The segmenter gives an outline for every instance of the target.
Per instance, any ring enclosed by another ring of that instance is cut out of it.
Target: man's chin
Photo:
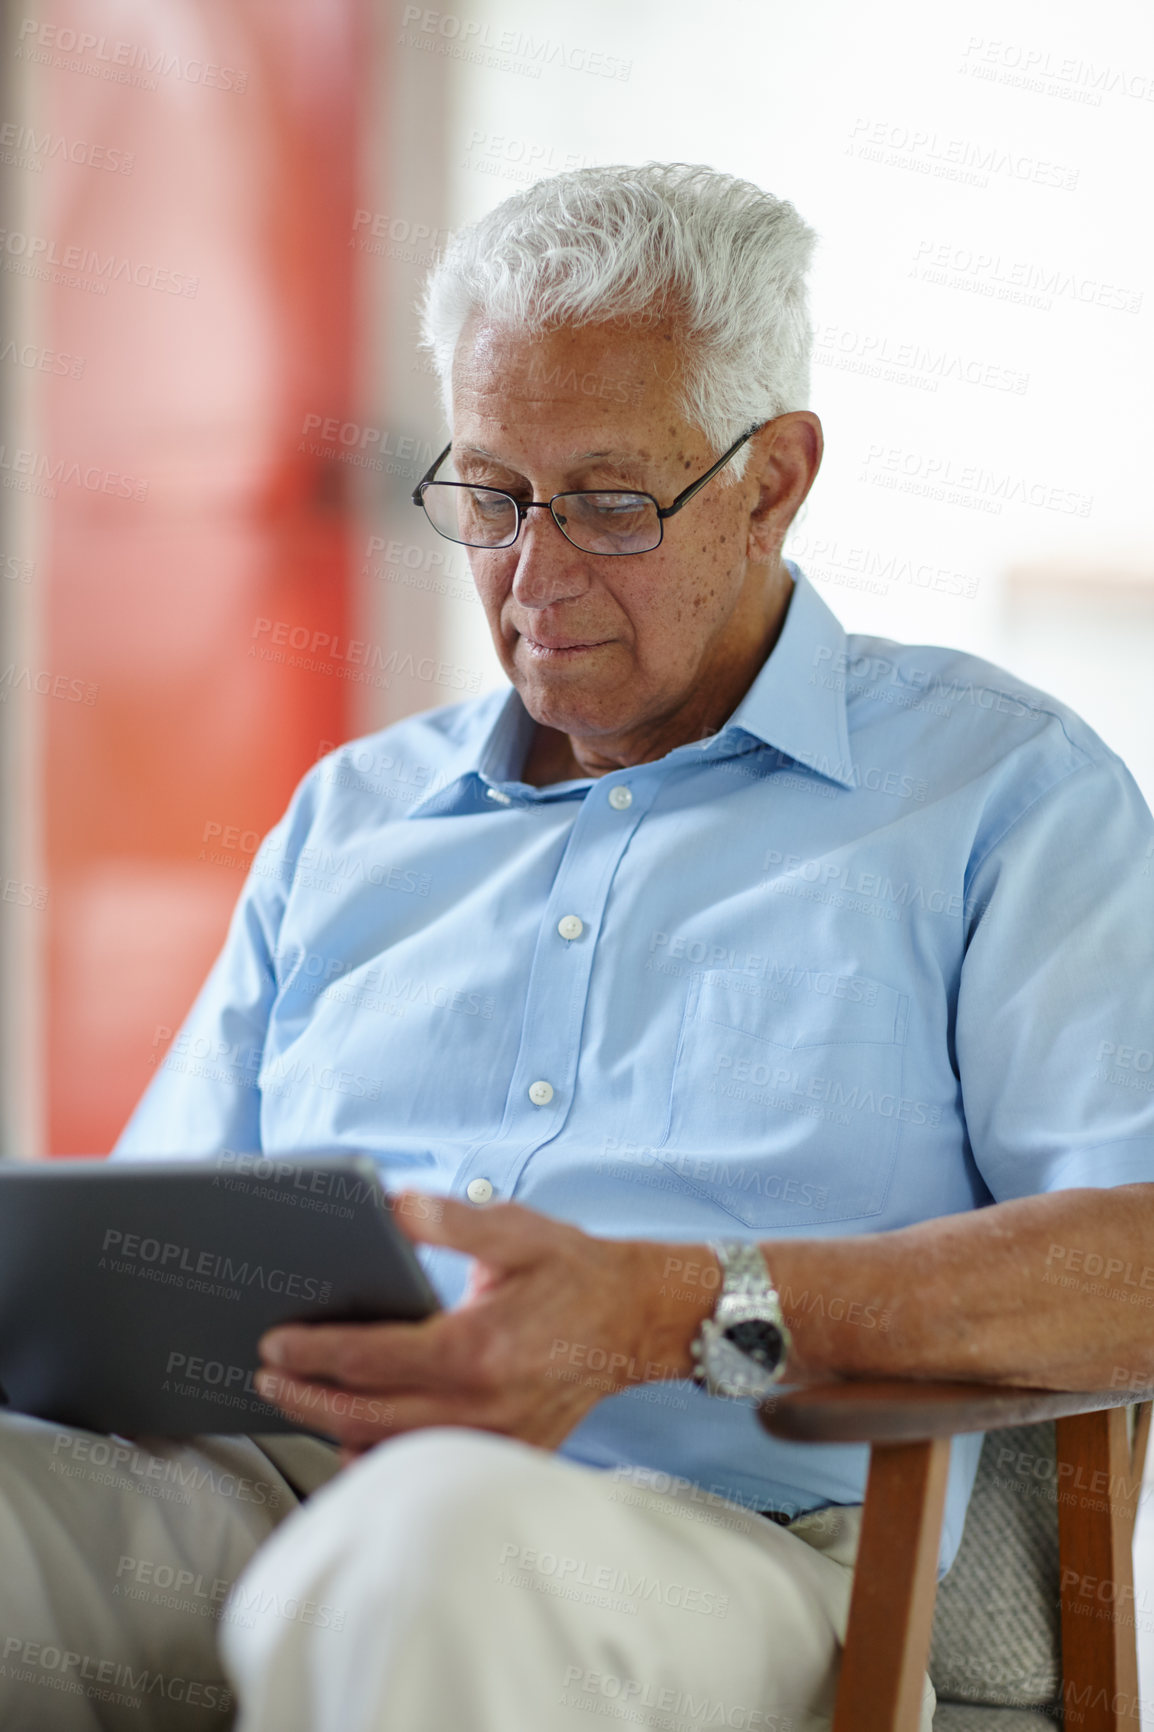
[[[629,726],[635,706],[623,703],[620,692],[607,691],[599,698],[592,694],[579,695],[572,691],[556,690],[551,681],[517,679],[513,680],[529,715],[542,727],[578,739],[616,733]]]

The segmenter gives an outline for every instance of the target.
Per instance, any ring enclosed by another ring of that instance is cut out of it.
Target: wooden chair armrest
[[[1074,1392],[977,1383],[850,1380],[798,1390],[762,1401],[757,1414],[763,1427],[774,1436],[795,1441],[838,1443],[902,1443],[949,1437],[961,1433],[993,1430],[1154,1401],[1154,1390],[1117,1389]]]
[[[869,1480],[832,1732],[916,1732],[936,1594],[936,1568],[952,1435],[1054,1420],[1057,1426],[1057,1471],[1067,1487],[1058,1498],[1061,1547],[1064,1690],[1078,1705],[1081,1732],[1121,1732],[1138,1703],[1134,1629],[1121,1618],[1089,1619],[1077,1592],[1087,1581],[1108,1583],[1124,1604],[1133,1600],[1130,1546],[1149,1419],[1147,1404],[1130,1439],[1124,1408],[1154,1400],[1154,1390],[1119,1389],[1073,1392],[973,1383],[849,1380],[772,1397],[759,1404],[759,1421],[770,1434],[794,1441],[871,1444]]]

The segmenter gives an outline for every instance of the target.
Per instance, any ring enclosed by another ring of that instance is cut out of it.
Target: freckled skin
[[[664,542],[650,553],[617,558],[582,552],[567,542],[547,511],[531,511],[511,549],[469,551],[471,567],[501,664],[539,726],[522,775],[535,785],[649,761],[717,730],[748,688],[778,635],[793,586],[779,552],[785,533],[818,471],[823,443],[817,416],[801,410],[776,418],[751,439],[746,474],[734,485],[724,470],[665,524]],[[616,322],[532,334],[473,318],[463,332],[453,369],[453,457],[460,479],[503,488],[521,499],[547,500],[557,492],[587,488],[637,488],[666,506],[721,454],[678,414],[675,327],[666,319],[631,330]]]

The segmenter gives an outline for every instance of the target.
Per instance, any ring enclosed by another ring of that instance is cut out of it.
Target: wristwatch
[[[711,1242],[711,1246],[722,1268],[723,1282],[712,1316],[703,1320],[689,1349],[695,1361],[693,1377],[712,1394],[736,1398],[765,1396],[783,1376],[791,1339],[777,1294],[758,1244],[746,1241]]]

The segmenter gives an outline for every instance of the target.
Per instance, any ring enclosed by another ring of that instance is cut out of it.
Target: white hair
[[[448,423],[452,422],[451,369],[462,330],[472,314],[533,331],[670,313],[683,328],[681,411],[720,454],[746,430],[782,413],[807,406],[811,339],[804,277],[816,238],[791,205],[744,181],[697,164],[589,167],[544,179],[505,200],[476,223],[456,233],[426,282],[421,308],[423,345],[432,352]],[[722,475],[739,478],[749,451],[744,446]]]

